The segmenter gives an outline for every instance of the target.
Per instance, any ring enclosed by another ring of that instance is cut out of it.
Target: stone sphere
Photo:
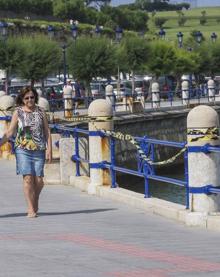
[[[14,107],[15,102],[14,98],[8,95],[3,95],[2,97],[1,95],[0,105],[0,109],[4,111],[6,111]]]
[[[159,90],[159,83],[155,82],[152,84],[152,92],[154,93],[159,92],[160,88]]]
[[[46,112],[48,112],[50,109],[48,100],[42,97],[39,97],[38,104],[38,106],[44,110]]]
[[[189,90],[189,82],[187,81],[183,81],[182,84],[182,90]]]
[[[94,100],[90,105],[88,111],[89,116],[113,116],[113,111],[111,103],[107,100],[103,99],[96,99],[98,100]]]
[[[187,118],[187,128],[204,128],[215,127],[219,127],[219,121],[218,114],[212,107],[204,105],[199,105],[191,110],[188,115]]]
[[[215,84],[214,80],[209,80],[208,83],[208,88],[215,88]]]
[[[108,94],[112,94],[113,92],[113,86],[110,84],[105,87],[105,92]]]
[[[0,92],[0,97],[6,95],[6,92],[2,90]]]
[[[39,97],[43,96],[42,95],[42,90],[39,88],[37,88],[36,91],[37,92]]]

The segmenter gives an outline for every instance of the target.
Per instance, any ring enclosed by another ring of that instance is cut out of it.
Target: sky
[[[197,0],[197,3],[198,7],[205,6],[220,6],[220,0]],[[111,5],[113,6],[117,6],[123,4],[133,3],[136,1],[134,0],[111,0]],[[172,2],[184,2],[184,0],[172,0],[174,1],[169,1]]]

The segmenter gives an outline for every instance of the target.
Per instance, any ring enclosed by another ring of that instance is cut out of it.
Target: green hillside
[[[176,34],[180,31],[184,34],[184,38],[187,38],[192,30],[197,30],[201,31],[206,39],[210,39],[210,36],[212,32],[216,32],[220,40],[220,23],[216,20],[220,18],[220,7],[210,7],[206,8],[202,7],[204,8],[198,8],[183,12],[187,19],[185,26],[179,27],[177,19],[178,19],[178,15],[175,11],[165,12],[157,12],[156,15],[158,17],[165,17],[168,19],[164,25],[164,28],[166,32],[166,37],[168,40],[172,40],[176,39]],[[199,20],[201,16],[201,12],[205,10],[206,12],[207,22],[205,25],[201,25]]]

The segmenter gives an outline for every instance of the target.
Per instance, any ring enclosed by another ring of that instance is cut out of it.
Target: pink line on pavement
[[[171,273],[184,272],[195,272],[199,273],[210,272],[218,272],[220,277],[220,263],[206,261],[206,260],[199,259],[189,256],[180,255],[176,253],[172,253],[167,251],[162,251],[150,249],[146,249],[133,245],[126,244],[116,241],[105,240],[85,235],[77,234],[68,234],[64,235],[44,233],[31,233],[27,234],[20,234],[0,235],[0,241],[9,240],[7,241],[20,240],[26,241],[30,240],[34,241],[51,240],[65,241],[83,245],[85,246],[112,252],[114,253],[121,254],[152,261],[165,263],[171,267],[169,268],[154,268],[125,272],[116,272],[108,273],[112,276],[117,277],[165,277],[170,276]]]
[[[102,249],[109,251],[116,252],[145,259],[150,260],[168,263],[174,267],[175,272],[207,272],[220,271],[220,263],[210,262],[192,257],[175,254],[168,252],[163,251],[147,250],[143,249],[145,248],[140,248],[133,245],[121,244],[123,243],[99,239],[93,237],[81,235],[75,235],[69,234],[71,235],[57,236],[56,235],[56,239],[60,240],[64,240],[82,244],[91,247]],[[173,269],[170,269],[169,272],[173,271]]]

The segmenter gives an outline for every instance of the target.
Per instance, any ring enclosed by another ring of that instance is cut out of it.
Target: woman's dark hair
[[[27,93],[32,92],[33,92],[35,98],[35,102],[36,104],[38,103],[38,99],[39,97],[37,91],[36,92],[35,88],[28,86],[23,88],[22,88],[18,95],[17,94],[16,101],[16,105],[18,106],[22,106],[24,104],[23,101],[24,98]]]

